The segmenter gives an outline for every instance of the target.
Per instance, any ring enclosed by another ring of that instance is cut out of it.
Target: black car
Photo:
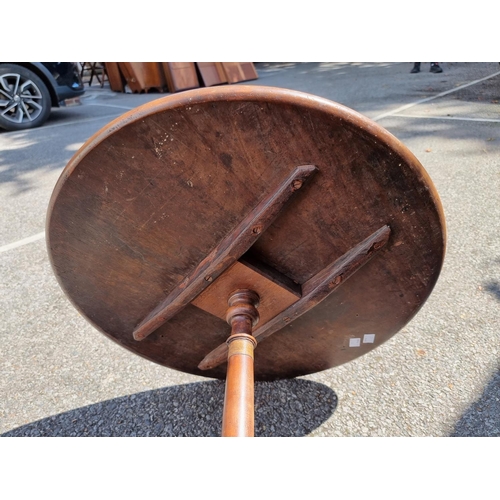
[[[0,128],[11,131],[37,127],[41,125],[47,120],[52,107],[58,107],[66,100],[80,96],[85,92],[76,63],[60,62],[41,63],[37,62],[0,62]]]

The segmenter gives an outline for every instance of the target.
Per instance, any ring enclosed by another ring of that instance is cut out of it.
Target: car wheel
[[[23,67],[13,64],[0,65],[0,127],[9,131],[26,129],[40,126],[46,121],[50,113],[51,107],[51,100],[49,92],[46,86],[40,78],[33,72]]]

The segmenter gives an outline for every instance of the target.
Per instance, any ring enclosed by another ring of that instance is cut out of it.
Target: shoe
[[[415,63],[413,68],[412,69],[410,73],[416,73],[420,72],[420,63]]]
[[[435,63],[431,63],[430,72],[435,73],[442,73],[443,71],[439,64]]]

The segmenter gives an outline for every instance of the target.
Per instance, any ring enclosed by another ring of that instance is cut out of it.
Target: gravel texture
[[[59,414],[22,426],[4,434],[5,437],[24,436],[38,437],[43,436],[108,436],[209,437],[219,436],[221,432],[222,410],[224,395],[224,384],[221,380],[181,385],[143,392],[98,403]],[[337,401],[335,393],[324,385],[304,380],[297,379],[274,382],[257,382],[255,388],[256,403],[255,410],[255,436],[260,437],[280,436],[295,437],[306,435],[326,421],[334,412]]]

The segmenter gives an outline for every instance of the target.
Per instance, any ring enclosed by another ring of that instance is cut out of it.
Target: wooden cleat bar
[[[372,258],[376,252],[386,244],[391,232],[389,226],[385,225],[348,251],[338,259],[315,275],[302,285],[302,298],[253,332],[255,339],[259,342],[287,325],[311,309],[322,301]],[[202,371],[214,368],[227,360],[228,349],[227,344],[221,344],[204,358],[198,366]]]
[[[285,178],[276,189],[253,209],[233,231],[224,238],[221,242],[194,270],[191,274],[181,282],[136,328],[133,333],[134,340],[140,341],[144,339],[181,310],[187,305],[206,288],[223,272],[250,248],[275,219],[290,199],[318,169],[312,165],[303,165],[295,168],[292,173]]]

